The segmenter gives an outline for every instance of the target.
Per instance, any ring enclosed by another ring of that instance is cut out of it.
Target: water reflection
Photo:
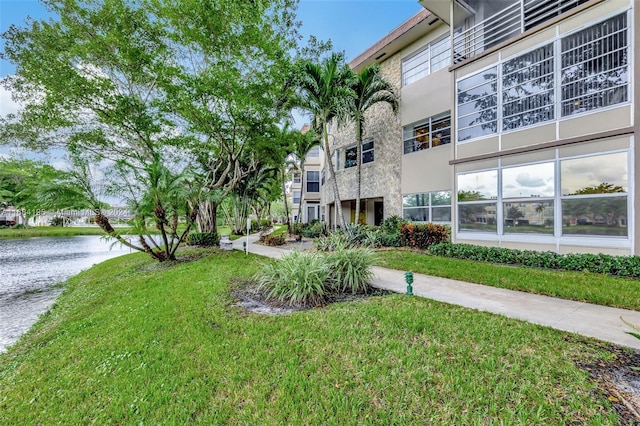
[[[79,236],[77,237],[33,238],[23,239],[0,239],[0,352],[3,352],[34,324],[38,317],[48,309],[62,290],[57,284],[97,263],[129,252],[131,250],[116,243],[110,250],[111,242],[106,242],[98,236]]]

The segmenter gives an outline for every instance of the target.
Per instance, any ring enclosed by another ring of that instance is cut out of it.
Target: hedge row
[[[430,223],[423,224],[403,223],[400,227],[400,245],[405,246],[422,249],[427,249],[432,245],[441,243],[449,240],[449,228],[445,225]]]
[[[522,250],[494,247],[487,247],[468,244],[440,243],[429,247],[430,253],[434,255],[462,259],[531,267],[577,271],[586,271],[622,277],[640,278],[640,256],[615,256],[603,254],[560,254],[548,251],[544,252],[529,250]]]
[[[219,237],[217,233],[205,233],[193,232],[188,235],[186,243],[189,245],[194,246],[206,246],[210,247],[219,245]]]

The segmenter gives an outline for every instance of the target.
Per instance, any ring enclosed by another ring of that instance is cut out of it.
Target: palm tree
[[[356,151],[357,164],[355,221],[358,222],[360,213],[361,185],[362,142],[365,126],[365,117],[367,110],[376,104],[381,103],[386,103],[390,105],[395,114],[398,108],[398,100],[392,85],[381,76],[380,69],[378,64],[373,64],[363,69],[357,74],[352,87],[355,94],[349,109],[349,115],[355,124],[355,128],[357,144]]]
[[[344,116],[353,96],[352,84],[355,77],[351,69],[344,62],[343,55],[334,53],[320,64],[309,62],[304,62],[298,85],[298,98],[293,102],[294,106],[308,112],[313,118],[314,127],[318,125],[320,129],[319,133],[324,145],[326,164],[329,170],[329,178],[332,182],[336,210],[340,224],[344,229],[346,225],[343,213],[332,158],[332,154],[329,144],[329,138],[328,125],[334,118]]]
[[[304,196],[304,184],[306,156],[312,148],[319,145],[320,141],[314,131],[308,131],[299,138],[294,141],[293,153],[299,160],[299,165],[298,165],[301,176],[301,195],[299,200],[298,209],[297,223],[300,223],[302,214],[302,207]]]

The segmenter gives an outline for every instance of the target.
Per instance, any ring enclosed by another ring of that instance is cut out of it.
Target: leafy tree
[[[618,193],[622,193],[626,192],[620,185],[615,185],[605,182],[600,183],[600,184],[582,188],[573,193],[567,195],[582,195],[595,194]]]
[[[521,218],[525,216],[524,213],[520,210],[518,206],[513,205],[507,209],[506,216],[508,219],[512,219],[514,222],[514,226],[517,219]]]
[[[80,196],[77,192],[72,193],[66,189],[76,180],[72,172],[58,170],[48,164],[33,160],[8,158],[10,159],[0,159],[0,206],[5,207],[11,206],[19,210],[25,222],[36,215],[39,211],[49,210],[78,209],[89,207],[84,196]]]
[[[335,118],[344,116],[354,95],[352,88],[354,77],[353,73],[344,60],[343,55],[334,53],[319,64],[309,61],[304,62],[297,82],[298,88],[298,96],[292,104],[296,107],[302,109],[312,116],[312,123],[319,128],[319,134],[323,142],[325,155],[325,164],[329,171],[329,181],[331,179],[337,215],[343,229],[347,227],[344,217],[332,159],[332,150],[330,150],[328,125]]]
[[[357,221],[360,214],[361,184],[362,142],[365,129],[366,113],[373,106],[380,103],[385,103],[391,106],[394,113],[397,112],[398,104],[398,99],[396,94],[392,85],[381,76],[379,65],[374,64],[364,68],[357,74],[352,87],[355,96],[351,100],[348,114],[355,124],[356,139],[357,143],[356,148],[356,162],[357,166],[356,175],[356,193],[355,216]]]
[[[476,191],[466,191],[462,190],[457,193],[458,202],[473,201],[475,201],[484,200],[485,198],[480,192]]]
[[[45,4],[59,19],[47,22],[32,22],[28,28],[11,27],[4,35],[6,42],[3,57],[16,64],[18,75],[4,79],[3,84],[26,106],[19,114],[4,121],[1,132],[5,140],[24,141],[31,147],[48,148],[62,145],[95,162],[110,161],[114,166],[110,188],[113,193],[128,194],[128,201],[137,208],[137,228],[144,237],[146,226],[153,225],[161,231],[166,255],[153,256],[159,260],[173,259],[175,250],[167,247],[176,236],[172,224],[181,219],[191,228],[203,202],[212,202],[229,194],[239,182],[260,168],[259,153],[266,149],[267,138],[261,137],[284,116],[282,97],[287,95],[287,77],[291,74],[290,53],[296,49],[295,1],[275,0],[256,2],[211,2],[203,0],[182,0],[129,2],[124,0],[77,1],[73,0],[45,0]],[[107,218],[98,210],[96,220],[109,235],[115,236]],[[208,216],[215,228],[215,209],[210,209]],[[154,251],[140,247],[150,254]]]

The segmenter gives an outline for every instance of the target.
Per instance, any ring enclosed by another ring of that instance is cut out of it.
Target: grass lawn
[[[0,424],[293,424],[616,424],[618,420],[606,397],[598,391],[594,382],[575,363],[612,358],[610,353],[594,341],[531,324],[423,299],[398,295],[375,297],[279,316],[254,315],[234,306],[231,280],[247,278],[257,271],[262,257],[209,250],[210,255],[195,261],[158,265],[141,253],[108,260],[71,279],[51,311],[7,353],[0,356]]]
[[[635,280],[585,272],[562,271],[508,266],[475,261],[455,259],[430,255],[426,253],[418,253],[405,250],[386,250],[377,252],[376,265],[389,268],[408,271],[515,290],[592,303],[602,305],[636,310],[640,310],[640,280]]]
[[[97,226],[77,227],[64,227],[42,226],[35,227],[25,228],[20,229],[8,228],[0,229],[0,238],[17,238],[40,237],[71,236],[90,235],[105,235],[104,231]],[[116,228],[124,230],[128,228]]]

